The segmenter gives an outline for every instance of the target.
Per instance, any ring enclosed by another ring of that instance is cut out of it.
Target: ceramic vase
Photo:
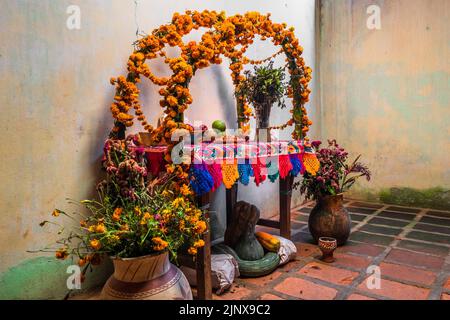
[[[310,213],[308,222],[309,230],[316,243],[317,243],[320,237],[325,237],[336,238],[338,246],[345,244],[350,234],[351,226],[351,219],[347,210],[343,205],[343,194],[336,195],[330,195],[319,198],[315,206]]]
[[[182,272],[174,265],[170,263],[168,253],[150,255],[134,258],[112,258],[114,269],[114,273],[108,280],[104,286],[100,297],[105,300],[192,300],[192,291],[186,278]]]

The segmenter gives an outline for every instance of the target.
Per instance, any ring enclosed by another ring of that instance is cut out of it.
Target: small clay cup
[[[335,257],[334,259],[333,254],[334,251],[337,247],[337,241],[335,238],[327,237],[320,237],[318,240],[318,244],[319,248],[322,252],[323,256],[322,254],[321,260],[327,263],[331,263],[335,261]]]

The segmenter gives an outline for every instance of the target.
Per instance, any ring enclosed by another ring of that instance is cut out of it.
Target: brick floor
[[[349,285],[358,275],[358,273],[344,269],[335,267],[328,264],[321,263],[315,262],[311,262],[298,271],[299,274],[318,279],[339,285]]]
[[[417,266],[425,268],[435,269],[436,270],[441,268],[444,263],[444,259],[440,257],[431,256],[416,252],[397,249],[392,249],[386,258],[386,261],[395,262],[412,266]]]
[[[381,272],[383,277],[388,276],[388,277],[400,280],[404,280],[421,284],[429,285],[433,284],[436,278],[436,273],[431,271],[423,270],[411,267],[383,262],[379,264]]]
[[[294,261],[280,267],[271,274],[260,278],[237,278],[231,289],[220,296],[214,295],[213,298],[222,300],[233,299],[285,300],[289,299],[322,300],[340,299],[353,300],[395,299],[421,299],[450,300],[450,212],[417,208],[411,208],[358,201],[346,199],[345,204],[350,210],[353,219],[351,239],[343,246],[339,247],[335,253],[335,262],[327,264],[319,260],[321,253],[308,231],[307,224],[309,213],[314,204],[310,203],[292,209],[292,234],[292,238],[297,248],[297,255]],[[374,266],[381,276],[379,289],[368,289],[367,279],[373,279],[374,275],[368,275],[368,266]],[[257,229],[276,234],[280,233],[275,229],[260,227]]]
[[[280,297],[273,294],[265,294],[261,296],[260,300],[284,300],[284,299]]]
[[[266,276],[259,279],[237,279],[236,281],[252,292],[243,298],[264,299],[335,299],[358,300],[391,299],[441,299],[446,300],[450,299],[450,212],[416,208],[411,208],[348,200],[346,204],[352,217],[352,235],[347,243],[337,249],[334,255],[336,259],[332,264],[326,264],[319,260],[321,253],[308,231],[307,222],[313,204],[309,203],[293,209],[292,222],[305,223],[302,228],[293,229],[292,239],[297,246],[297,259],[277,269],[272,277]],[[366,281],[368,277],[367,268],[372,265],[379,267],[381,289],[368,289]],[[276,234],[278,230],[266,228],[263,230]]]
[[[445,282],[443,287],[447,290],[449,290],[450,292],[450,278],[449,276],[446,282]]]
[[[358,294],[352,294],[346,299],[349,300],[376,300],[376,299],[368,297],[369,296],[366,296]]]
[[[393,299],[402,300],[423,300],[427,298],[430,292],[430,289],[409,285],[399,282],[385,279],[381,279],[380,284],[380,288],[376,289],[368,288],[366,281],[363,281],[358,287],[359,290],[385,297]]]
[[[348,254],[340,253],[335,253],[334,256],[336,260],[333,265],[348,267],[346,268],[355,269],[364,269],[364,270],[371,264],[371,260],[369,257],[365,257]]]
[[[292,297],[297,298],[308,300],[327,300],[332,299],[336,296],[337,290],[329,287],[325,286],[303,279],[290,277],[286,279],[282,282],[273,288],[274,290]]]

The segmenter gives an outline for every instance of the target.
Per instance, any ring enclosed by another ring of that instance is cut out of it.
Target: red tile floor
[[[346,200],[346,204],[352,219],[352,233],[347,244],[337,249],[335,253],[336,261],[330,264],[323,263],[318,259],[321,255],[320,250],[313,244],[307,225],[308,215],[312,207],[311,203],[292,209],[292,239],[296,244],[298,250],[296,259],[274,271],[272,274],[259,278],[236,279],[231,289],[221,296],[214,295],[214,299],[245,300],[249,299],[278,300],[306,299],[347,300],[405,299],[450,300],[450,212],[428,209],[404,207]],[[369,289],[367,285],[367,266],[378,266],[381,276],[379,289]],[[98,299],[99,292],[93,292],[74,297],[74,299]],[[277,230],[258,226],[260,230],[276,234]]]
[[[266,277],[247,279],[237,278],[231,290],[220,296],[214,295],[214,299],[327,299],[346,300],[407,299],[450,300],[450,212],[347,200],[345,204],[349,211],[352,219],[352,232],[349,242],[344,246],[338,248],[335,253],[336,261],[330,264],[323,263],[318,258],[322,255],[316,245],[312,244],[312,239],[307,226],[308,215],[312,206],[310,203],[292,210],[292,239],[296,244],[298,251],[297,258]],[[367,266],[378,266],[381,276],[379,289],[368,289],[373,281],[368,281]],[[260,230],[276,234],[277,230],[258,226]]]

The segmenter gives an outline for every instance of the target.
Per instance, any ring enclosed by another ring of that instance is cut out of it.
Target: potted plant
[[[65,216],[76,221],[75,215],[82,216],[79,225],[72,229],[67,236],[57,242],[59,247],[56,251],[56,258],[65,259],[71,255],[77,257],[79,266],[84,267],[83,275],[88,266],[98,264],[103,257],[108,256],[112,259],[114,266],[114,273],[107,282],[102,291],[102,299],[193,299],[189,284],[179,269],[169,261],[169,255],[175,260],[179,249],[185,246],[190,254],[195,255],[198,248],[205,245],[201,237],[207,228],[202,211],[195,206],[191,198],[191,191],[187,185],[178,186],[173,175],[166,174],[149,180],[143,150],[136,147],[133,135],[125,140],[107,140],[104,147],[103,165],[106,171],[106,178],[97,185],[98,197],[94,200],[84,200],[80,202],[88,209],[87,213],[70,213],[57,209],[53,212],[53,216]]]
[[[254,106],[256,115],[257,127],[259,129],[269,127],[270,112],[273,104],[277,103],[280,108],[286,107],[284,97],[287,85],[284,81],[285,77],[284,68],[274,68],[272,60],[265,66],[254,66],[254,73],[248,70],[244,72],[245,78],[238,87],[235,94],[238,98],[242,98]]]
[[[369,182],[371,174],[367,166],[359,162],[361,155],[355,158],[352,162],[348,163],[348,153],[341,147],[337,144],[336,140],[328,140],[328,148],[320,148],[321,142],[315,141],[311,143],[316,152],[321,167],[315,176],[305,171],[301,183],[296,183],[295,187],[300,186],[300,193],[305,195],[305,199],[312,199],[316,200],[316,204],[310,213],[308,223],[310,232],[316,242],[321,237],[331,237],[337,239],[337,244],[341,245],[345,243],[350,235],[351,223],[351,219],[346,208],[343,205],[343,193],[350,189],[358,178],[365,177]]]

